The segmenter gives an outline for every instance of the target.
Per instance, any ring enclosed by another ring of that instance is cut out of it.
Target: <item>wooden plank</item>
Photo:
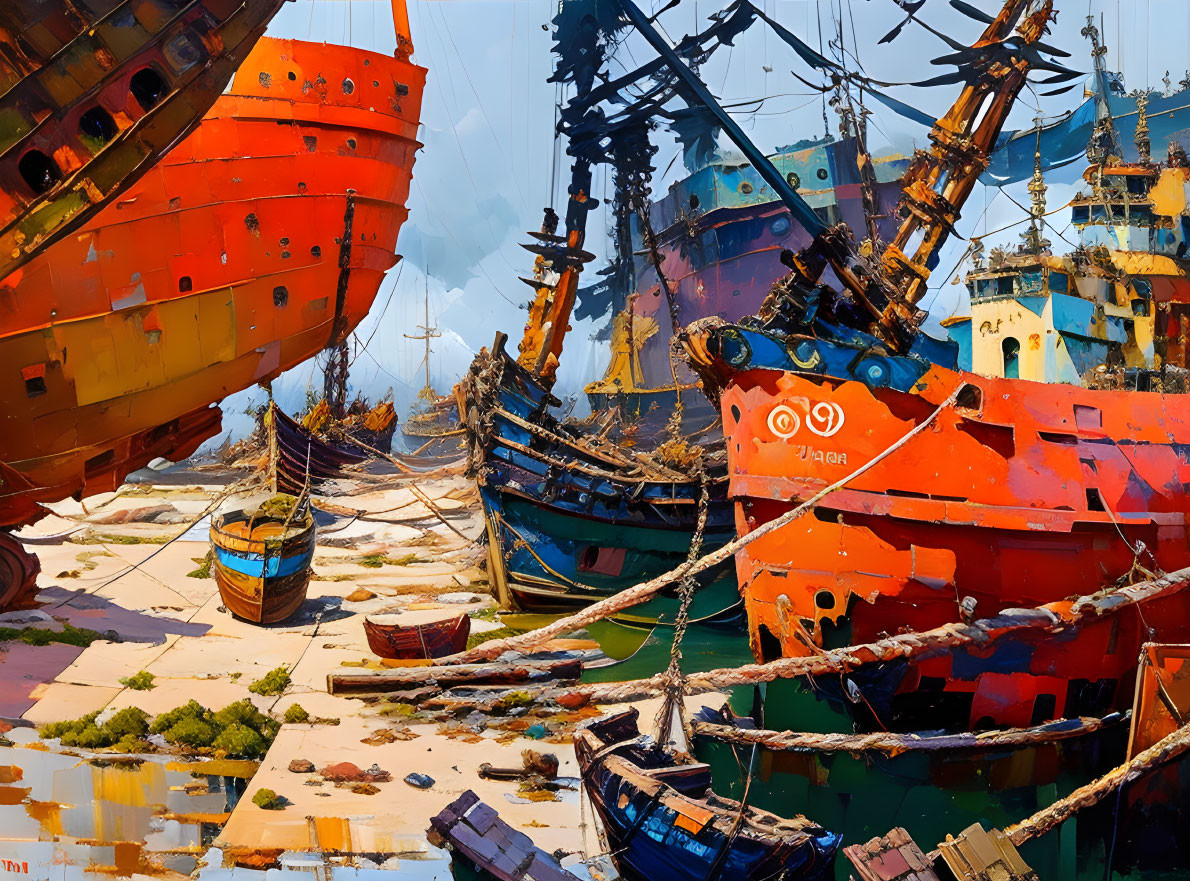
[[[404,690],[413,685],[425,685],[432,682],[440,686],[469,684],[478,685],[494,685],[579,679],[582,672],[582,661],[575,659],[553,661],[456,665],[421,665],[369,673],[333,673],[328,675],[328,691],[332,694],[344,695],[377,694]]]

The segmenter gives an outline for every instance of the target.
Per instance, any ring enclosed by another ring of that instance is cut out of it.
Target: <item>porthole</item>
[[[79,132],[81,136],[97,141],[101,144],[105,144],[112,140],[118,133],[118,128],[112,116],[102,107],[96,106],[83,113],[79,120]]]
[[[158,104],[164,97],[167,91],[167,87],[161,76],[154,70],[149,67],[136,72],[131,78],[129,87],[132,96],[146,113]]]
[[[56,163],[48,156],[37,150],[30,150],[21,159],[18,164],[19,173],[32,190],[38,194],[45,193],[62,179],[62,174]]]

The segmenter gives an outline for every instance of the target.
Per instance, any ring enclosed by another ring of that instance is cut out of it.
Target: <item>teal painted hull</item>
[[[574,515],[508,493],[482,492],[486,514],[500,524],[502,548],[511,591],[519,604],[526,611],[558,611],[589,604],[679,567],[688,558],[690,535],[684,531],[603,521]],[[691,603],[690,618],[696,621],[734,616],[741,604],[733,564],[729,562],[699,577],[699,587]],[[672,585],[654,599],[620,615],[621,620],[649,623],[673,624],[678,607],[677,585]],[[703,554],[734,537],[723,533],[707,533]]]

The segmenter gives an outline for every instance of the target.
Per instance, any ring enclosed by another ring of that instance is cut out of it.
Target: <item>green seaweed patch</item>
[[[283,807],[283,802],[276,792],[267,788],[261,788],[252,796],[252,802],[257,806],[265,810],[276,810]]]
[[[282,666],[272,670],[260,679],[254,681],[247,687],[250,692],[262,695],[280,695],[287,689],[291,681],[290,675],[287,669]]]
[[[191,558],[195,563],[199,564],[197,568],[188,573],[186,577],[200,579],[208,579],[212,577],[213,552],[209,550],[204,557],[198,558]]]
[[[75,720],[47,724],[39,731],[42,738],[59,738],[63,746],[87,749],[104,749],[125,742],[140,744],[149,730],[148,715],[137,707],[128,707],[117,712],[106,722],[101,725],[97,723],[98,711],[86,715]]]
[[[249,699],[243,699],[214,712],[192,700],[152,719],[139,708],[131,707],[120,710],[104,723],[98,723],[98,711],[71,721],[49,723],[40,729],[42,739],[59,738],[64,746],[118,752],[148,752],[154,749],[146,737],[150,734],[160,735],[170,746],[183,751],[205,753],[217,751],[230,756],[256,759],[266,752],[280,730],[280,723],[259,711]]]
[[[412,704],[404,702],[391,702],[379,707],[378,712],[382,715],[399,719],[412,719],[419,716],[418,708]]]
[[[118,682],[125,687],[133,690],[142,691],[152,690],[155,686],[155,676],[146,670],[141,670],[131,676],[119,678]]]
[[[507,638],[525,633],[524,629],[503,626],[499,628],[479,633],[471,633],[468,638],[467,645],[467,649],[471,649],[488,641],[495,639]]]
[[[172,541],[171,537],[160,535],[103,534],[89,530],[81,535],[72,536],[71,541],[77,544],[91,545],[92,544],[139,545],[143,544],[162,545]]]
[[[0,627],[0,642],[18,641],[28,645],[41,646],[57,643],[87,648],[95,641],[104,640],[118,642],[120,638],[111,632],[104,634],[84,628],[76,628],[67,622],[63,622],[63,631],[58,631],[33,626],[18,628]]]
[[[268,744],[259,732],[241,723],[233,723],[224,728],[215,739],[213,743],[214,747],[227,753],[251,758],[262,756],[267,750]]]
[[[300,704],[294,703],[288,707],[283,716],[284,722],[288,724],[299,724],[308,722],[310,718],[309,713]]]
[[[284,520],[292,515],[297,502],[297,497],[283,493],[279,493],[261,504],[256,510],[256,514]]]

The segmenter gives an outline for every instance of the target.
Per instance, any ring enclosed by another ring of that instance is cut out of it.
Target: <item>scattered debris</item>
[[[425,774],[414,772],[406,776],[403,781],[409,785],[419,789],[428,789],[434,786],[436,781],[431,777]]]
[[[392,778],[390,772],[380,769],[375,763],[366,771],[349,762],[341,762],[324,767],[319,773],[326,781],[340,783],[369,782],[389,782]]]
[[[490,763],[484,763],[480,765],[478,772],[480,778],[498,780],[523,780],[534,777],[540,777],[551,780],[557,777],[559,762],[557,756],[551,753],[541,753],[531,749],[522,750],[523,767],[518,769],[495,768]]]

